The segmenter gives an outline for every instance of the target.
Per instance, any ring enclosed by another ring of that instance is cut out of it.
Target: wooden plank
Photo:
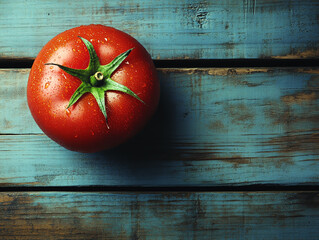
[[[33,193],[27,192],[25,193],[0,193],[0,234],[3,239],[131,239],[240,239],[267,239],[317,239],[319,232],[319,210],[318,206],[319,198],[319,192],[239,192],[235,193],[227,192],[182,193],[178,192],[140,193],[121,192],[117,193],[86,193],[64,192],[49,192]]]
[[[63,186],[94,185],[119,186],[204,186],[270,184],[295,185],[306,184],[318,185],[319,159],[319,126],[319,73],[318,68],[308,68],[300,69],[290,68],[210,69],[159,69],[162,92],[159,110],[152,121],[141,134],[126,144],[110,151],[94,154],[83,154],[71,152],[60,147],[45,136],[35,125],[27,109],[25,91],[28,70],[17,70],[13,69],[0,71],[0,90],[1,94],[0,109],[0,186]]]
[[[233,135],[248,134],[269,135],[274,134],[293,133],[302,130],[307,131],[315,130],[318,126],[317,122],[319,114],[318,98],[319,76],[319,68],[200,68],[178,69],[158,69],[161,86],[161,100],[158,113],[155,118],[160,120],[163,129],[160,129],[163,134],[175,138],[181,137],[191,139],[213,135],[215,137],[227,134]],[[33,120],[27,106],[26,91],[29,69],[0,69],[0,91],[1,95],[0,104],[0,134],[37,134],[42,133]]]
[[[46,42],[59,33],[72,27],[94,23],[108,25],[118,28],[132,35],[143,44],[155,59],[217,59],[278,57],[283,58],[318,58],[319,54],[318,50],[319,28],[318,18],[319,6],[318,1],[308,0],[303,1],[295,0],[278,0],[272,1],[262,0],[258,1],[252,0],[205,1],[197,0],[190,1],[186,0],[178,1],[163,0],[159,1],[152,0],[98,1],[99,0],[89,1],[83,0],[66,2],[62,1],[50,1],[34,0],[30,1],[17,0],[13,1],[0,1],[0,26],[1,30],[0,39],[1,58],[34,58]]]
[[[35,133],[41,133],[41,131],[38,127],[34,121],[28,108],[27,100],[26,96],[28,75],[29,75],[31,69],[0,69],[0,88],[0,94],[1,98],[0,103],[0,134],[4,134]]]
[[[93,185],[114,186],[239,186],[257,184],[295,185],[318,185],[318,171],[319,167],[318,148],[318,132],[299,137],[291,136],[291,139],[286,141],[278,138],[278,141],[265,147],[260,146],[260,142],[253,143],[249,142],[240,143],[241,138],[229,143],[204,144],[200,143],[181,146],[177,144],[170,146],[155,146],[155,142],[148,143],[146,138],[110,151],[94,154],[83,154],[71,152],[62,148],[43,136],[28,136],[20,135],[0,136],[0,186],[87,186]],[[305,143],[299,141],[306,139]]]

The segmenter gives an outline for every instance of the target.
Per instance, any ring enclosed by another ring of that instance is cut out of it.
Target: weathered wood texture
[[[43,192],[41,193],[0,193],[0,234],[3,239],[91,239],[175,239],[273,239],[317,239],[319,232],[319,192],[253,192],[181,193],[172,192],[156,193],[83,193]]]
[[[71,152],[62,148],[45,136],[36,125],[30,115],[26,102],[26,83],[29,70],[0,70],[0,91],[1,95],[0,108],[0,185],[5,186],[27,185],[42,186],[67,186],[90,185],[125,186],[210,186],[233,185],[268,184],[297,185],[302,184],[318,185],[319,155],[319,69],[315,68],[298,69],[294,68],[245,68],[229,69],[221,68],[215,69],[159,69],[162,92],[159,110],[152,121],[141,134],[128,143],[113,150],[95,154],[83,154]]]
[[[63,31],[76,26],[94,23],[112,26],[120,29],[132,35],[143,44],[155,59],[212,59],[276,57],[283,58],[318,58],[319,34],[319,25],[318,18],[319,6],[318,1],[308,0],[284,0],[266,1],[246,0],[242,1],[234,0],[203,1],[195,0],[183,1],[159,0],[91,1],[84,0],[76,1],[50,1],[34,0],[30,1],[16,0],[14,1],[0,1],[0,58],[34,58],[45,43],[54,36]]]

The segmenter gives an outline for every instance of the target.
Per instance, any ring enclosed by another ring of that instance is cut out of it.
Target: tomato
[[[112,148],[128,140],[142,129],[155,112],[159,101],[160,87],[155,67],[149,54],[139,42],[131,36],[115,28],[99,25],[88,25],[74,28],[61,33],[49,41],[39,53],[34,62],[30,72],[27,88],[27,98],[29,108],[34,119],[43,132],[50,138],[67,149],[82,152],[95,152]]]

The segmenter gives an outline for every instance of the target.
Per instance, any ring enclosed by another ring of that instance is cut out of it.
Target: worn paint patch
[[[11,194],[0,194],[0,204],[2,207],[9,204],[14,200],[14,196]]]
[[[57,176],[52,174],[51,175],[47,175],[37,176],[34,177],[37,182],[42,185],[46,185],[51,183]]]
[[[89,224],[88,219],[83,216],[88,215],[75,207],[70,207],[71,203],[64,205],[64,203],[59,201],[53,196],[49,202],[47,202],[48,205],[41,203],[41,196],[36,194],[28,194],[14,193],[10,194],[4,193],[0,193],[0,204],[1,208],[0,217],[0,235],[6,239],[13,239],[10,237],[15,236],[20,239],[69,239],[70,236],[77,236],[77,239],[98,239],[102,237],[109,239],[126,239],[125,235],[115,234],[108,230],[102,219],[94,219],[94,224]]]
[[[268,142],[267,140],[266,144],[274,147],[274,151],[281,153],[288,153],[305,152],[309,152],[317,154],[319,154],[319,132],[315,132],[311,133],[301,133],[297,134],[287,133],[287,135],[271,138]]]
[[[296,103],[299,104],[312,101],[317,100],[319,96],[318,94],[319,86],[319,76],[316,75],[319,74],[319,70],[317,69],[305,68],[307,69],[296,69],[296,72],[301,73],[313,74],[315,75],[311,75],[304,90],[303,91],[299,91],[294,94],[287,95],[282,97],[281,98],[282,101],[288,104]]]
[[[220,158],[221,161],[232,164],[234,168],[238,168],[241,165],[245,164],[249,164],[251,163],[251,159],[247,158],[244,158],[239,155],[235,155],[228,157],[224,157]]]
[[[298,74],[302,73],[312,74],[307,81],[305,86],[301,88],[299,87],[294,93],[280,96],[280,101],[272,100],[265,100],[263,106],[265,117],[270,118],[272,123],[276,125],[280,124],[284,125],[285,129],[290,131],[293,124],[301,123],[303,122],[314,123],[318,121],[319,117],[319,109],[316,103],[319,98],[319,78],[317,69],[307,68],[303,69],[291,69],[292,72],[296,72]]]
[[[272,69],[266,68],[158,68],[158,71],[165,74],[176,73],[186,74],[191,75],[195,75],[199,74],[217,76],[241,75],[242,75],[258,73],[265,73],[273,71]]]
[[[280,56],[273,56],[270,58],[279,59],[296,59],[301,58],[299,59],[308,58],[318,58],[319,56],[319,49],[315,48],[316,49],[312,49],[303,51],[296,51],[286,55]]]
[[[311,76],[311,79],[315,79],[314,80],[319,82],[319,76],[317,76],[315,75],[319,74],[319,68],[294,68],[296,71],[297,72],[312,74],[316,74],[313,76]]]
[[[268,160],[272,160],[272,162],[276,168],[283,169],[283,168],[287,168],[288,166],[292,166],[296,163],[295,162],[292,158],[291,156],[278,156],[280,157],[275,156],[273,157],[272,157]]]
[[[208,74],[211,75],[221,76],[224,75],[243,75],[257,73],[266,73],[273,70],[266,68],[212,68],[214,69],[209,69]]]
[[[304,192],[300,193],[296,193],[290,195],[288,199],[291,201],[296,202],[308,209],[319,209],[319,193],[317,192]]]
[[[13,200],[8,203],[12,205],[5,208],[5,212],[0,211],[0,234],[3,239],[136,239],[222,239],[226,236],[230,236],[235,239],[239,239],[244,235],[250,239],[259,234],[261,229],[266,229],[262,234],[268,239],[276,239],[281,237],[284,232],[288,239],[293,239],[295,235],[315,240],[318,235],[318,213],[317,202],[318,192],[259,192],[189,192],[185,193],[175,192],[140,193],[136,192],[98,193],[68,193],[64,192],[52,193],[12,193]],[[11,215],[7,211],[11,207]]]
[[[186,9],[185,16],[189,25],[196,27],[200,29],[204,28],[208,23],[208,14],[209,16],[208,7],[208,3],[205,1],[200,1],[202,2],[193,3],[189,4]]]
[[[233,51],[236,47],[236,45],[239,45],[237,43],[229,42],[224,42],[226,43],[222,43],[221,46],[227,50],[229,50]]]
[[[14,127],[12,123],[8,120],[5,118],[3,118],[3,124],[2,124],[4,127],[4,129],[10,129]]]
[[[209,129],[213,131],[221,132],[227,130],[224,124],[221,120],[215,120],[217,121],[213,121],[209,123],[208,128]]]
[[[245,124],[246,127],[251,127],[255,124],[254,121],[255,116],[254,115],[250,108],[246,105],[242,103],[234,104],[226,103],[224,104],[223,105],[224,109],[228,114],[230,118],[232,123],[237,125],[238,124]]]
[[[313,101],[318,99],[318,94],[315,92],[309,92],[311,93],[305,92],[300,92],[292,95],[288,95],[281,97],[281,99],[284,103],[289,104],[301,104],[307,102]]]

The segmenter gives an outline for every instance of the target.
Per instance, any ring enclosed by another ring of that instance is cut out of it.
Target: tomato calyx
[[[73,105],[86,93],[91,93],[95,98],[102,113],[107,121],[107,118],[105,102],[105,91],[118,91],[123,92],[130,95],[135,98],[144,103],[135,93],[125,86],[116,82],[110,78],[115,71],[121,64],[134,48],[130,49],[114,58],[111,62],[105,65],[101,65],[97,55],[91,42],[81,37],[79,37],[87,47],[89,53],[90,59],[88,67],[85,69],[75,69],[64,66],[54,63],[47,63],[44,65],[53,65],[57,66],[64,71],[69,74],[76,77],[82,81],[80,85],[71,97],[68,105],[67,109]]]

